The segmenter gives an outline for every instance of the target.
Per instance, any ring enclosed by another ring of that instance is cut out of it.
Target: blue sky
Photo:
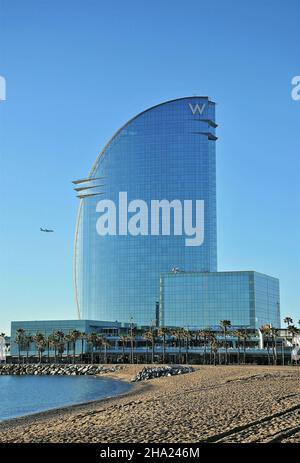
[[[255,270],[280,277],[282,317],[290,314],[296,322],[300,317],[300,250],[299,242],[300,102],[291,100],[291,78],[300,74],[299,47],[299,28],[300,6],[298,0],[279,1],[273,0],[215,0],[211,2],[199,0],[132,1],[68,0],[35,1],[0,0],[0,74],[7,80],[7,100],[0,103],[1,206],[0,331],[9,332],[10,320],[34,319],[75,318],[72,277],[73,236],[78,204],[72,190],[71,180],[86,176],[97,154],[119,126],[139,112],[164,100],[195,94],[211,96],[217,103],[218,140],[217,151],[218,228],[219,270]],[[40,233],[39,226],[56,228],[53,234]]]

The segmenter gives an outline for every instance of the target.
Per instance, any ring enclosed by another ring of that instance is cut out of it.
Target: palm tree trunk
[[[154,354],[155,344],[155,340],[153,336],[152,339],[152,351],[151,362],[153,365],[154,361]]]
[[[270,365],[270,351],[269,344],[269,340],[267,337],[267,351],[268,365]]]
[[[224,326],[224,335],[225,351],[225,365],[227,365],[227,344],[226,333],[226,329]]]
[[[164,333],[163,338],[163,365],[165,362],[165,358],[166,342],[166,336]]]
[[[134,362],[134,360],[133,356],[134,358],[133,353],[133,338],[131,335],[131,364],[135,363]]]
[[[178,354],[179,360],[178,358],[178,363],[181,363],[181,339],[179,336],[178,340],[179,346]]]
[[[188,346],[189,348],[188,343],[188,338],[186,338],[186,364],[188,364]]]

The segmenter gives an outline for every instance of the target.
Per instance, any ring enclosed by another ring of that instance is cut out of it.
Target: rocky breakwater
[[[165,366],[163,367],[145,367],[138,373],[133,377],[131,381],[134,382],[148,380],[165,376],[171,376],[184,374],[194,372],[194,368],[190,366]]]
[[[0,365],[0,375],[96,375],[108,373],[115,372],[123,368],[121,365],[115,365],[109,366],[88,364],[88,365],[83,364],[81,365],[65,364],[67,365],[57,364],[6,364],[4,365]]]

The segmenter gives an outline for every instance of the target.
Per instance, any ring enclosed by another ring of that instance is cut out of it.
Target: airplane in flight
[[[44,228],[46,229],[40,228],[40,231],[43,232],[48,232],[46,233],[50,232],[54,232],[54,230],[48,229]]]

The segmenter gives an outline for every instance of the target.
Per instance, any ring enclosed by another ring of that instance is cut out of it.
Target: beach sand
[[[246,366],[195,366],[196,372],[170,377],[164,377],[134,384],[132,390],[124,395],[104,400],[41,413],[0,423],[0,442],[89,442],[108,443],[125,442],[158,443],[243,442],[300,442],[300,367]],[[127,381],[144,366],[140,365],[127,365],[124,369],[108,376]]]

